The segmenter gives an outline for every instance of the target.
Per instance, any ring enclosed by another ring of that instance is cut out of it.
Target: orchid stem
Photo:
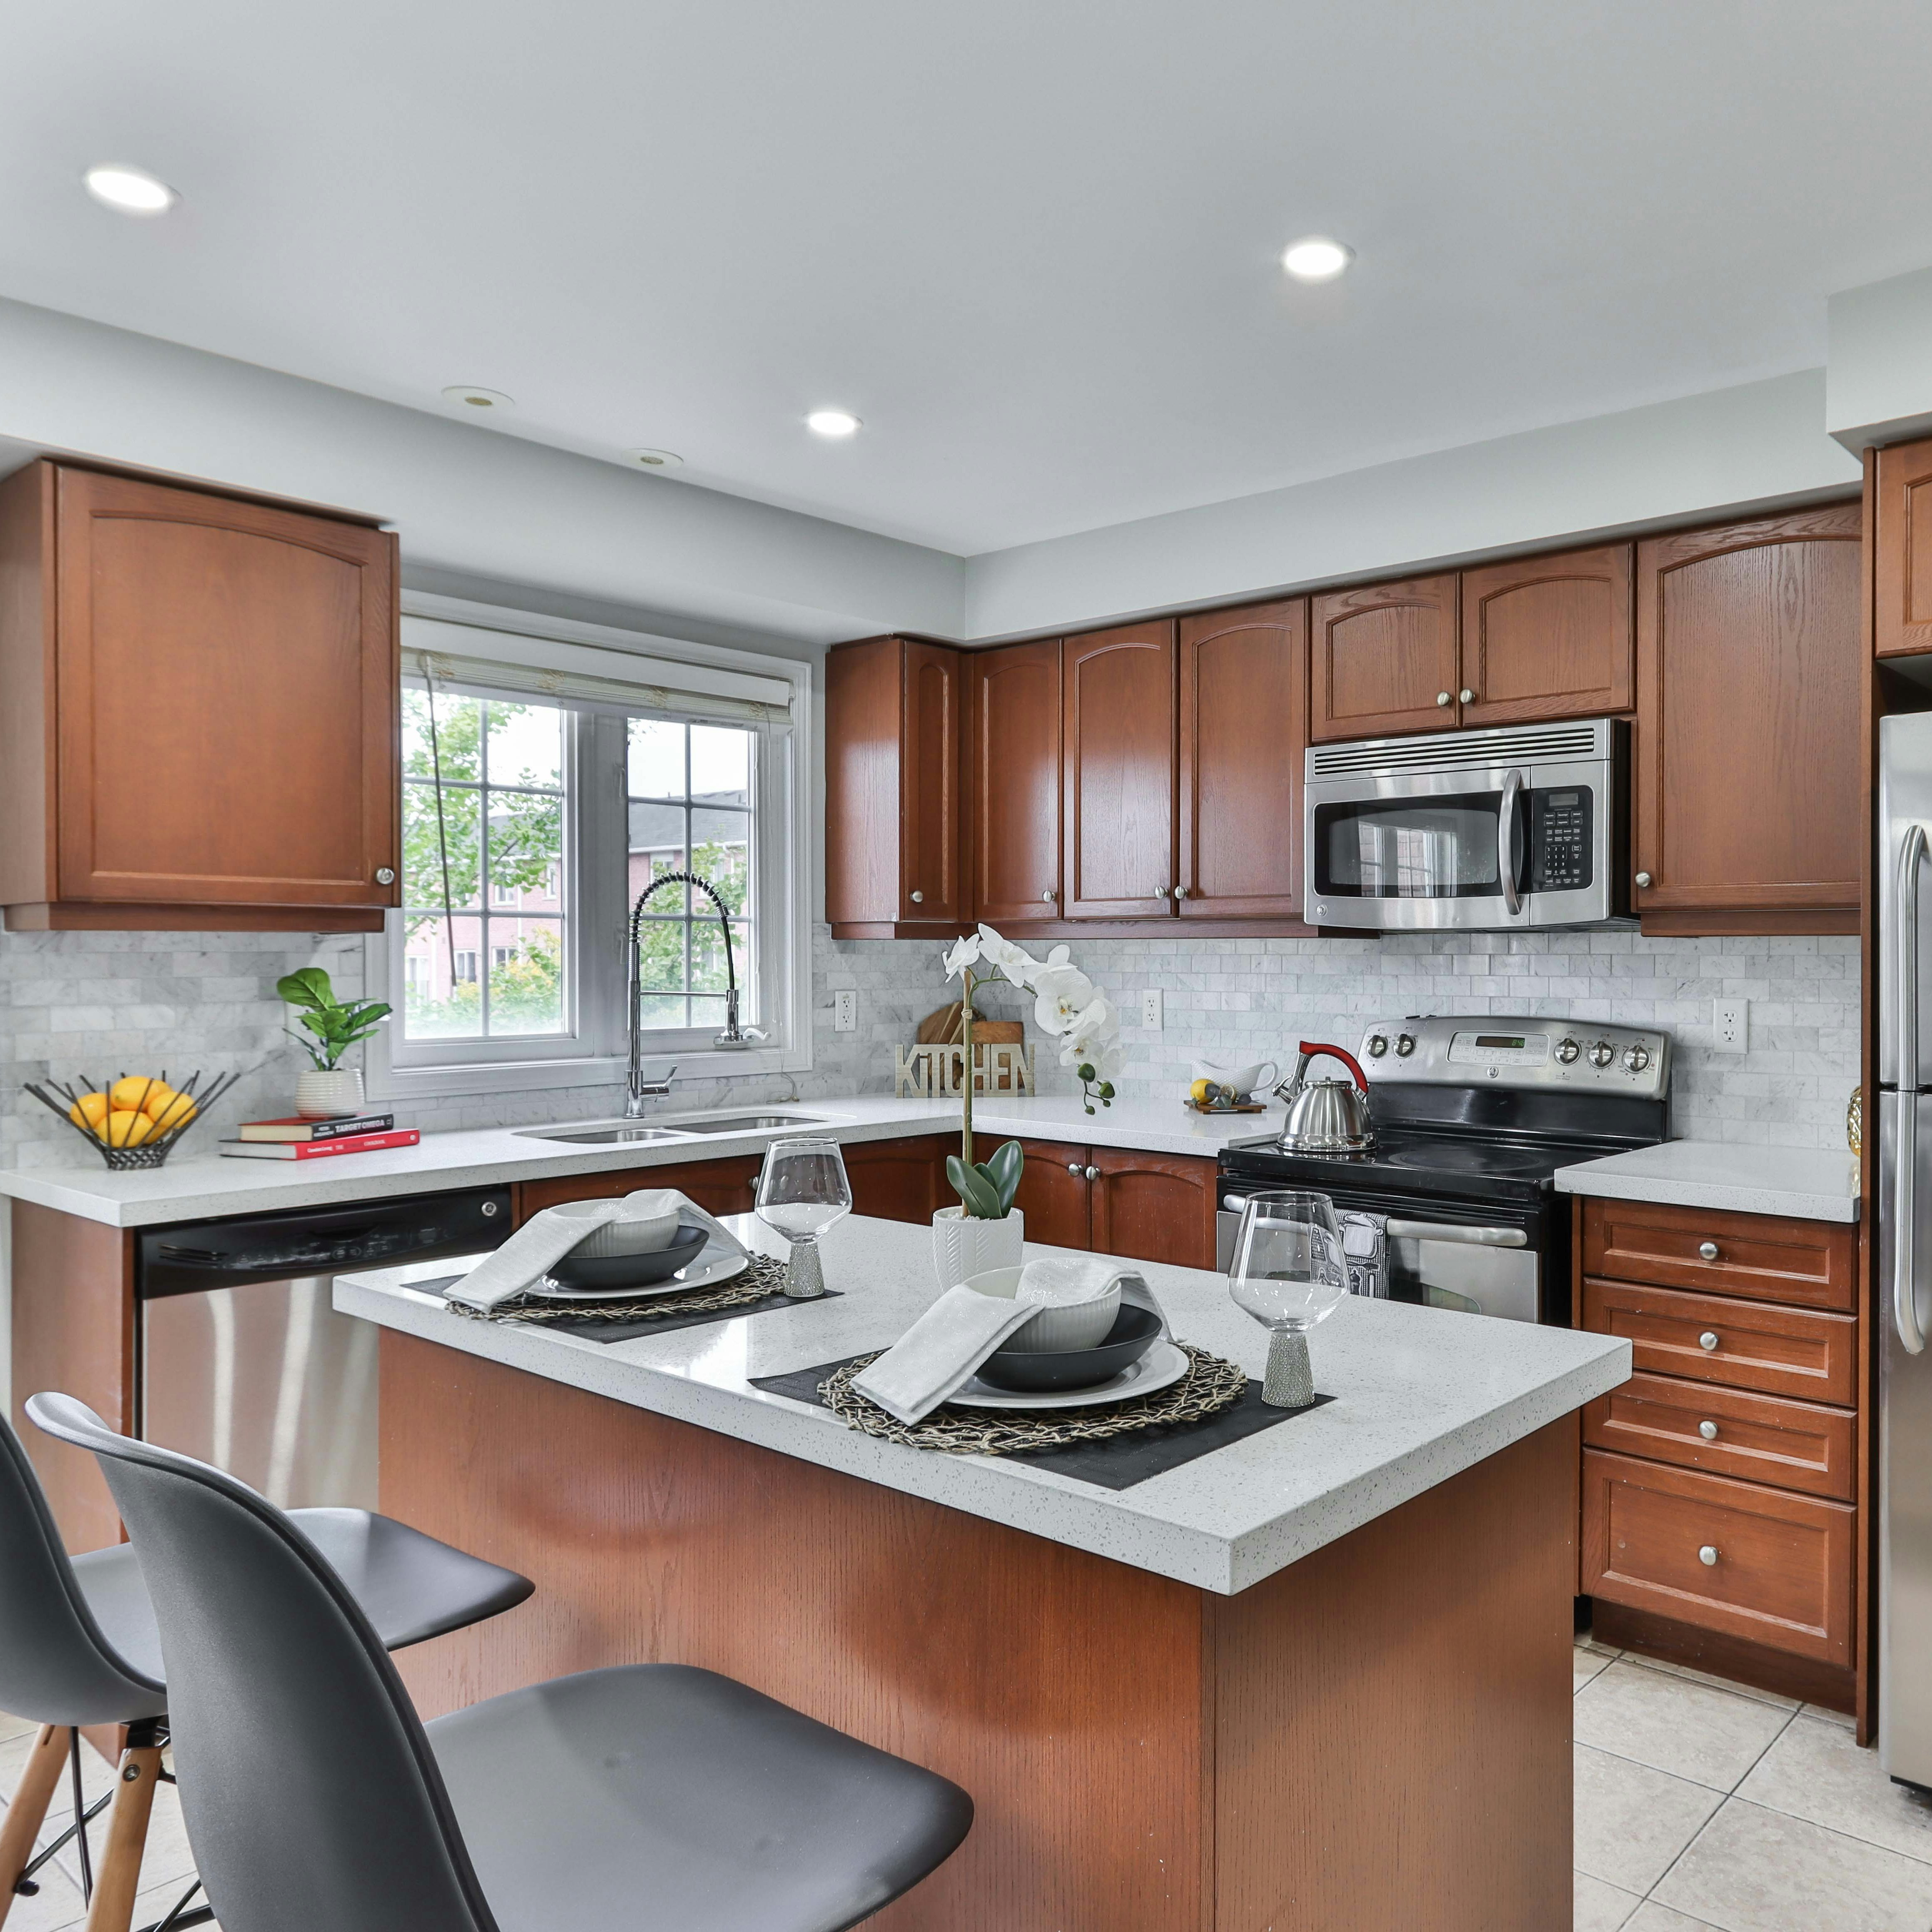
[[[964,1052],[962,1162],[969,1172],[974,1166],[973,1111],[974,1078],[973,1028],[974,1014],[974,977],[970,967],[962,969],[964,992],[962,1017],[962,1037]]]

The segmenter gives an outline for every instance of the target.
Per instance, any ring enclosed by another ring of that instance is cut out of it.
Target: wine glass
[[[826,1138],[794,1138],[775,1141],[767,1149],[756,1193],[756,1210],[760,1219],[792,1244],[784,1292],[795,1299],[813,1298],[824,1293],[822,1270],[817,1244],[819,1236],[851,1209],[853,1196],[838,1144]]]
[[[1252,1193],[1244,1202],[1228,1277],[1230,1296],[1239,1306],[1272,1332],[1261,1400],[1270,1406],[1306,1408],[1315,1398],[1306,1332],[1333,1311],[1348,1292],[1340,1232],[1330,1198],[1320,1193],[1281,1191]]]

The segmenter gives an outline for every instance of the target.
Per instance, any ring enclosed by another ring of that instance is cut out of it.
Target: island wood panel
[[[1458,578],[1448,574],[1316,595],[1311,605],[1310,736],[1315,742],[1450,728],[1458,724]]]
[[[655,1660],[710,1666],[958,1781],[975,1799],[976,1823],[962,1850],[924,1884],[871,1922],[884,1932],[971,1932],[1023,1927],[1082,1932],[1379,1932],[1398,1924],[1454,1932],[1563,1923],[1571,1880],[1568,1678],[1575,1422],[1567,1418],[1232,1600],[390,1330],[381,1342],[384,1510],[536,1580],[536,1596],[508,1615],[398,1654],[396,1663],[425,1716],[572,1670]],[[1428,1616],[1415,1613],[1419,1579],[1428,1580]]]
[[[1098,1147],[1091,1149],[1090,1165],[1098,1170],[1092,1182],[1091,1240],[1094,1250],[1104,1254],[1210,1270],[1216,1268],[1218,1165],[1214,1159]]]
[[[967,658],[969,808],[967,820],[975,917],[998,925],[1058,916],[1061,904],[1061,647],[1058,639],[970,654]]]
[[[1168,620],[1068,638],[1063,645],[1063,758],[1065,910],[1070,918],[1171,916],[1176,904],[1169,895],[1176,881],[1176,626]]]
[[[1922,440],[1877,451],[1872,485],[1876,538],[1873,548],[1873,646],[1878,657],[1932,652],[1932,440]]]
[[[1802,1218],[1713,1210],[1667,1204],[1590,1198],[1583,1203],[1582,1220],[1584,1268],[1592,1274],[1847,1312],[1857,1306],[1855,1226]],[[1708,1259],[1702,1252],[1707,1245],[1716,1251]]]
[[[763,1163],[762,1155],[746,1155],[668,1166],[646,1166],[523,1181],[513,1188],[514,1214],[518,1226],[540,1210],[566,1202],[618,1197],[641,1188],[675,1188],[684,1192],[697,1204],[716,1216],[753,1211],[756,1186]]]
[[[1861,506],[1853,502],[1645,540],[1638,547],[1636,872],[1650,878],[1633,896],[1646,922],[1664,914],[1670,932],[1737,929],[1736,918],[1780,915],[1783,930],[1856,932],[1861,892],[1863,644],[1861,620]]]
[[[1635,702],[1632,546],[1628,543],[1514,560],[1462,572],[1459,704],[1462,724],[1484,727],[1628,711]]]
[[[1306,744],[1307,600],[1295,599],[1182,618],[1178,632],[1179,732],[1178,913],[1184,918],[1300,918],[1303,752]]]
[[[1025,1161],[1015,1203],[1024,1215],[1024,1234],[1028,1241],[1078,1250],[1092,1246],[1091,1186],[1084,1175],[1091,1151],[1084,1145],[1023,1140],[1021,1144]]]
[[[49,1437],[26,1419],[24,1403],[34,1394],[54,1390],[77,1396],[121,1433],[136,1432],[134,1233],[16,1200],[11,1207],[13,1424],[38,1474],[66,1547],[76,1553],[124,1540],[118,1511],[93,1456]]]

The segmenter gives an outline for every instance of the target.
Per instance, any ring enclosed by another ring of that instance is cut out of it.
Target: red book
[[[296,1142],[224,1140],[219,1144],[219,1150],[224,1156],[284,1160],[306,1160],[412,1146],[420,1142],[418,1130],[406,1129],[324,1140]]]

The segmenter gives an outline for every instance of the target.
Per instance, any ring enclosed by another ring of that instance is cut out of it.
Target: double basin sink
[[[626,1144],[671,1142],[698,1137],[768,1131],[834,1124],[833,1118],[800,1113],[753,1112],[695,1118],[660,1124],[632,1121],[580,1124],[560,1127],[518,1130],[520,1136],[584,1145]]]

